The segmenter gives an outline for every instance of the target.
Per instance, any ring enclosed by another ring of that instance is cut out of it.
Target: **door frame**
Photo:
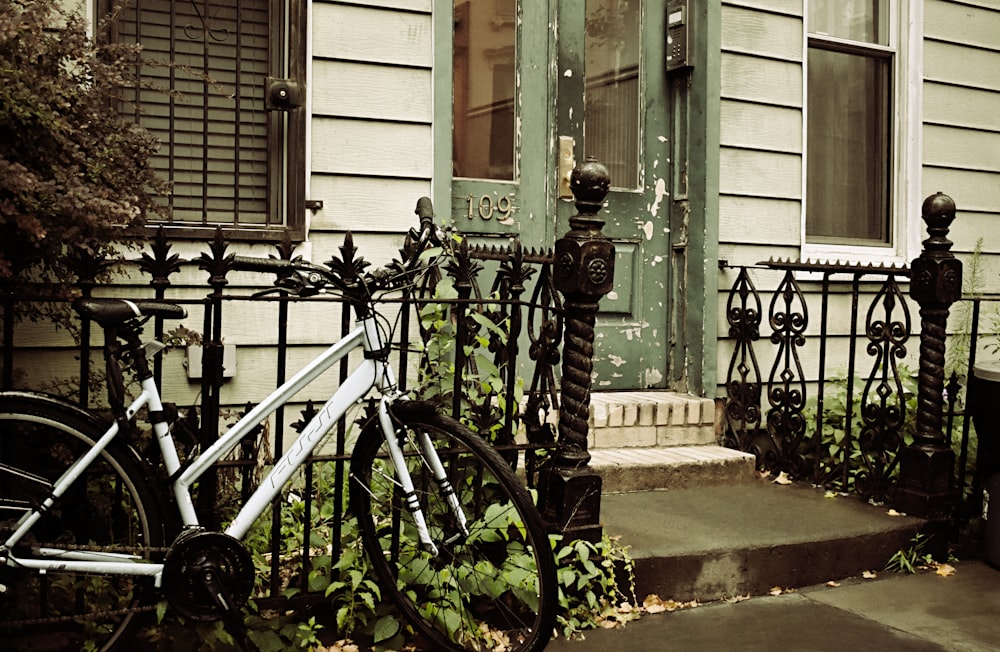
[[[683,228],[683,246],[675,242],[673,250],[684,254],[676,258],[671,291],[677,294],[679,310],[671,316],[672,337],[676,340],[670,362],[670,388],[712,398],[717,394],[717,348],[719,313],[719,164],[720,148],[721,0],[691,0],[691,35],[689,54],[693,67],[681,73],[672,73],[668,82],[673,100],[683,105],[684,121],[673,126],[684,134],[682,151],[673,153],[687,164],[675,174],[669,202],[672,228],[679,223]],[[454,24],[450,1],[434,3],[433,139],[434,145],[432,195],[439,214],[452,211],[452,57]],[[521,65],[548,71],[548,93],[558,98],[582,89],[583,80],[559,74],[559,70],[580,69],[581,63],[567,60],[570,54],[557,48],[555,30],[548,29],[548,46],[523,53]],[[569,110],[560,102],[547,108],[543,155],[553,162],[558,155],[558,134],[554,133],[555,125],[576,124],[582,142],[582,121],[556,112]],[[545,3],[528,0],[524,3],[533,9],[531,18],[554,26],[560,19],[558,6],[566,0],[549,0]],[[563,235],[573,210],[571,201],[555,200],[557,238]],[[558,187],[557,170],[529,181]],[[565,18],[583,20],[582,12],[566,12]]]

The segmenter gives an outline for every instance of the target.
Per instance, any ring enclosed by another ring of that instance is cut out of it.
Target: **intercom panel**
[[[666,67],[668,71],[676,70],[690,66],[688,46],[689,42],[690,9],[688,0],[668,0],[667,6]]]

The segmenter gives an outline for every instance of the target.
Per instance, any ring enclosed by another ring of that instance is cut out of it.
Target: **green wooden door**
[[[452,153],[451,170],[437,169],[452,180],[447,192],[452,216],[458,228],[479,240],[519,236],[527,247],[547,247],[568,230],[568,218],[575,210],[568,192],[567,171],[591,156],[608,166],[613,186],[607,200],[605,233],[616,243],[616,288],[601,304],[595,355],[595,390],[667,387],[670,345],[671,247],[670,213],[672,180],[664,45],[664,0],[454,0],[451,61],[437,60],[452,69],[450,149]]]

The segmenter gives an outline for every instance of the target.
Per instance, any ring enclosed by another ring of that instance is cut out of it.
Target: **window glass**
[[[807,228],[810,241],[840,241],[861,240],[873,243],[890,242],[888,201],[890,140],[888,131],[890,79],[889,63],[884,59],[813,48],[809,52],[808,78]]]
[[[585,156],[592,156],[607,166],[614,186],[621,188],[639,188],[640,124],[640,84],[641,0],[586,0],[586,58],[585,117],[584,124]]]
[[[456,0],[454,4],[453,82],[453,176],[494,180],[515,180],[516,5],[514,0],[497,0],[491,3],[480,0]]]
[[[873,44],[888,45],[888,0],[809,0],[809,29],[811,33]]]

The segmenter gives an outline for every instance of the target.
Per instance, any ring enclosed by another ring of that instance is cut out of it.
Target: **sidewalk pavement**
[[[857,652],[978,652],[1000,650],[1000,572],[977,560],[954,563],[955,572],[945,577],[929,570],[910,576],[880,570],[876,579],[852,578],[839,582],[839,586],[820,585],[733,602],[716,602],[668,613],[649,614],[618,629],[587,632],[584,640],[554,640],[545,652],[643,652],[666,651]]]

